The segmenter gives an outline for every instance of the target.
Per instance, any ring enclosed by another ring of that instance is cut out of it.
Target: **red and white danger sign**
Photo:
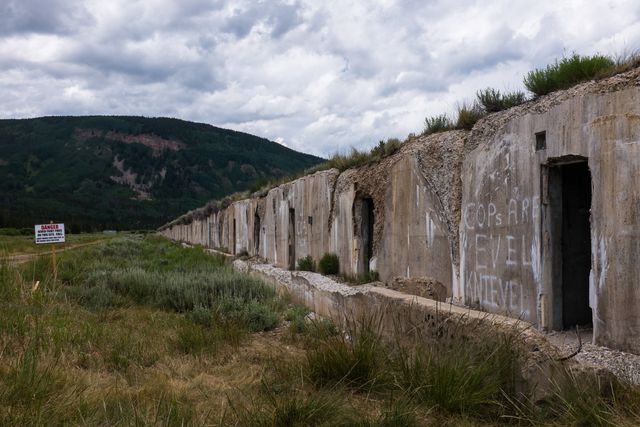
[[[64,224],[62,223],[60,224],[45,224],[35,225],[35,244],[58,243],[65,243],[65,231]]]

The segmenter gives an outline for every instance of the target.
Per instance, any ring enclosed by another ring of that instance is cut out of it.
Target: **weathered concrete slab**
[[[256,276],[274,285],[279,292],[288,294],[294,302],[301,304],[323,317],[330,319],[340,326],[380,315],[381,333],[395,336],[412,335],[417,331],[439,337],[454,334],[460,336],[502,332],[516,336],[518,345],[522,346],[522,375],[525,380],[521,390],[536,399],[550,392],[553,379],[566,372],[565,370],[574,365],[573,361],[557,363],[561,355],[557,347],[553,345],[529,323],[508,317],[481,312],[391,290],[369,285],[353,287],[340,283],[319,274],[307,272],[293,272],[265,264],[236,260],[233,264],[237,270]]]
[[[461,296],[467,304],[479,306],[486,310],[521,317],[546,329],[562,327],[554,317],[558,317],[562,309],[554,299],[561,290],[554,283],[554,257],[552,243],[554,231],[550,222],[553,185],[546,168],[585,160],[590,171],[592,197],[590,209],[591,269],[588,285],[589,304],[593,311],[594,341],[599,344],[640,352],[640,316],[636,315],[640,301],[640,269],[636,260],[640,259],[640,126],[640,88],[630,88],[618,92],[582,95],[564,101],[539,114],[528,114],[512,120],[497,134],[466,155],[463,168],[464,184],[461,229]],[[536,151],[536,133],[546,132],[546,149]]]

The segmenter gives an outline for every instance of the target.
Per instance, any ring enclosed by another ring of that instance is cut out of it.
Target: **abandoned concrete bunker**
[[[442,283],[451,302],[522,319],[545,331],[593,325],[593,343],[640,354],[640,68],[625,73],[554,93],[481,119],[471,131],[453,131],[410,138],[396,153],[376,163],[342,172],[334,169],[314,173],[243,200],[213,205],[190,213],[161,228],[161,233],[175,240],[256,256],[278,267],[293,269],[299,259],[308,255],[317,261],[326,253],[338,254],[342,274],[353,276],[375,271],[384,283],[397,277],[425,278]]]

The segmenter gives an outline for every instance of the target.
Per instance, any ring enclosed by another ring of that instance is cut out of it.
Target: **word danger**
[[[65,231],[64,224],[41,224],[39,225],[35,225],[35,244],[58,243],[65,243]]]

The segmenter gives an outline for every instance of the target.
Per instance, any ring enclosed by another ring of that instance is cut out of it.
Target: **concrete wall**
[[[433,277],[451,290],[453,265],[451,245],[448,238],[446,225],[437,200],[425,182],[425,178],[419,172],[415,158],[407,157],[396,163],[390,172],[390,182],[385,195],[385,214],[384,229],[378,253],[377,266],[380,272],[382,280],[389,280],[395,276],[412,277]]]
[[[454,132],[449,135],[436,135],[415,140],[407,148],[377,164],[340,172],[334,169],[303,177],[270,190],[265,196],[233,202],[228,207],[207,215],[193,215],[186,224],[177,223],[160,231],[169,238],[213,248],[226,248],[229,253],[255,255],[281,268],[287,268],[301,258],[310,255],[316,262],[326,253],[335,253],[339,256],[342,273],[352,276],[360,275],[368,271],[376,271],[384,281],[396,277],[429,277],[443,283],[448,290],[457,279],[457,244],[452,244],[449,231],[451,221],[417,157],[416,152],[424,148],[432,152],[456,150],[455,162],[460,163],[464,133]],[[374,210],[371,257],[365,259],[366,243],[359,211],[363,198],[371,198]]]
[[[331,199],[334,182],[338,174],[338,170],[328,170],[304,177],[270,190],[265,198],[265,211],[262,225],[264,236],[260,245],[259,256],[264,259],[282,268],[288,267],[290,259],[297,260],[308,255],[317,260],[325,253],[330,251],[328,230],[331,205]],[[291,232],[292,242],[291,249],[289,244],[290,234],[290,223],[296,231],[294,236]]]
[[[640,92],[637,87],[610,93],[586,94],[568,99],[540,114],[528,114],[510,121],[503,130],[466,155],[463,167],[463,210],[460,230],[462,297],[467,304],[477,305],[486,310],[521,317],[548,330],[557,325],[558,307],[554,307],[554,297],[559,291],[554,284],[553,264],[559,255],[552,250],[553,231],[550,222],[549,198],[554,189],[548,178],[546,167],[586,159],[591,175],[591,270],[589,284],[589,301],[593,313],[594,341],[599,344],[640,352],[640,317],[637,313],[640,301],[640,202]],[[546,149],[536,151],[536,133],[546,132]]]
[[[166,237],[211,247],[224,247],[237,254],[243,250],[283,269],[308,254],[317,261],[325,252],[338,254],[342,273],[353,276],[374,270],[388,283],[395,277],[428,277],[443,284],[453,302],[526,320],[542,329],[562,329],[563,303],[571,303],[572,294],[562,290],[562,261],[566,255],[557,220],[563,216],[555,206],[560,193],[554,178],[561,165],[584,160],[591,174],[591,203],[586,236],[592,244],[587,250],[585,289],[585,309],[591,309],[595,343],[640,353],[640,136],[640,69],[604,81],[590,82],[490,116],[478,122],[471,133],[457,131],[410,139],[397,153],[376,163],[340,173],[336,170],[320,172],[274,188],[264,196],[235,202],[211,214],[182,219],[161,230]],[[536,147],[536,134],[545,133],[546,148]]]

